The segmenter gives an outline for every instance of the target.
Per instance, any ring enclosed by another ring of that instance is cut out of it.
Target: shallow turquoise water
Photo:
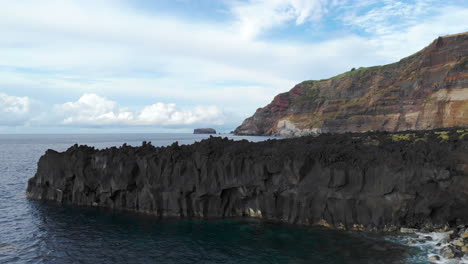
[[[134,145],[139,145],[143,140],[150,141],[155,145],[167,145],[176,140],[184,145],[207,137],[203,135],[175,134],[129,134],[127,135],[0,135],[0,263],[426,263],[426,252],[415,248],[410,248],[403,245],[400,238],[371,234],[347,232],[339,232],[318,228],[313,228],[266,222],[253,219],[219,219],[211,220],[189,219],[158,219],[153,217],[91,208],[80,208],[64,207],[46,203],[26,200],[25,195],[27,180],[35,174],[37,160],[48,149],[64,150],[74,143],[93,145],[100,148],[120,145],[125,142]],[[264,140],[264,137],[249,137],[248,140]]]

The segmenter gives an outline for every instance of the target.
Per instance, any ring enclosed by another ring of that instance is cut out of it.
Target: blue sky
[[[1,0],[0,31],[0,133],[97,133],[120,132],[190,132],[194,127],[210,126],[224,132],[232,130],[259,107],[266,105],[278,93],[287,91],[302,80],[327,78],[356,67],[378,65],[394,62],[421,49],[438,36],[468,31],[468,2],[459,0],[442,1],[424,0],[403,1],[349,0],[157,0],[116,1],[96,0]]]

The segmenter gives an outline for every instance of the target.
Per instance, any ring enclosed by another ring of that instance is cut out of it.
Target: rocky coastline
[[[342,230],[413,233],[414,239],[407,244],[432,243],[441,253],[429,255],[429,260],[436,263],[449,258],[465,263],[467,257],[468,191],[468,128],[421,131],[330,134],[253,143],[246,140],[236,141],[214,136],[188,146],[175,144],[167,147],[155,147],[145,141],[140,147],[124,146],[98,150],[92,147],[74,145],[64,152],[49,150],[39,160],[37,173],[28,181],[27,198],[77,206],[89,206],[132,211],[156,216],[218,218],[246,216],[303,225],[315,225]]]
[[[54,201],[63,204],[106,207],[153,214],[159,216],[196,217],[220,217],[251,216],[297,224],[318,225],[350,230],[378,230],[391,231],[403,227],[420,228],[426,226],[453,226],[468,224],[468,129],[447,129],[449,130],[411,131],[399,133],[325,134],[315,137],[307,137],[259,142],[237,141],[215,137],[190,145],[180,145],[176,143],[167,147],[155,147],[145,142],[141,147],[124,146],[99,150],[92,147],[76,145],[61,153],[49,149],[40,159],[36,175],[28,181],[27,195],[30,199]]]
[[[400,232],[408,235],[406,243],[408,246],[415,247],[430,247],[431,251],[428,255],[428,262],[433,263],[444,263],[463,264],[468,263],[468,226],[464,225],[460,225],[456,227],[452,227],[446,226],[442,228],[425,227],[421,229],[401,228]]]

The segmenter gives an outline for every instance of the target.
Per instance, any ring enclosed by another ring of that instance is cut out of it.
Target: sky
[[[188,133],[199,127],[212,127],[221,132],[230,132],[257,109],[269,103],[276,94],[290,90],[294,85],[305,80],[325,79],[357,67],[380,65],[395,62],[418,51],[440,36],[468,31],[468,2],[464,0],[436,1],[432,0],[157,0],[0,0],[0,133]]]

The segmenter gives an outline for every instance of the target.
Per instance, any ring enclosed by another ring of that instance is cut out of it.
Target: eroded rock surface
[[[240,135],[271,135],[292,136],[328,132],[336,133],[347,132],[420,130],[468,125],[468,33],[438,37],[423,50],[396,63],[380,66],[355,69],[326,80],[301,82],[288,92],[277,95],[269,105],[258,109],[254,115],[246,120],[234,132]]]
[[[100,150],[85,146],[74,146],[61,153],[49,149],[40,159],[36,175],[28,181],[27,196],[32,199],[53,201],[63,204],[106,207],[154,214],[160,216],[201,217],[217,217],[250,216],[302,224],[318,224],[344,229],[387,229],[391,227],[420,227],[424,225],[435,225],[468,223],[468,135],[468,129],[452,129],[445,131],[428,131],[393,134],[384,133],[344,134],[323,134],[317,137],[307,137],[259,142],[235,141],[215,137],[190,145],[159,147],[146,144],[140,147],[123,146]]]

